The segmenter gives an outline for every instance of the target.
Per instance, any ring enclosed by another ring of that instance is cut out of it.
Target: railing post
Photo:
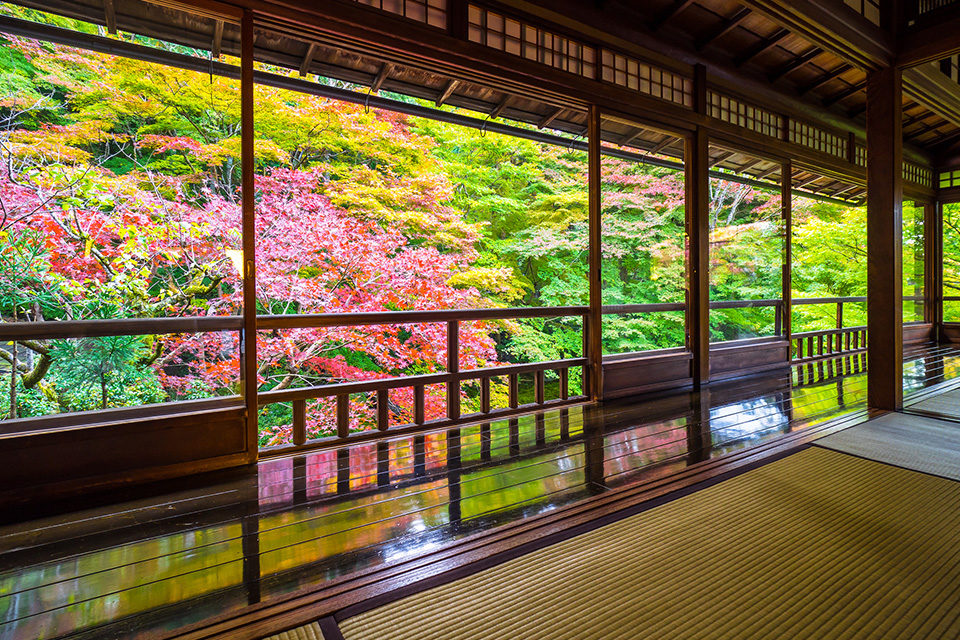
[[[460,372],[459,361],[459,321],[453,320],[447,322],[447,371],[451,374],[456,374]],[[460,418],[460,382],[457,380],[452,380],[447,383],[447,417],[452,420]]]
[[[293,414],[293,428],[292,441],[295,446],[303,445],[306,441],[306,412],[305,408],[306,400],[295,400],[292,402]]]
[[[339,438],[347,438],[349,435],[349,413],[350,409],[349,404],[350,398],[348,394],[339,394],[337,397],[337,434]]]
[[[389,391],[386,389],[381,389],[377,391],[376,401],[377,405],[377,428],[381,431],[386,431],[389,427]]]

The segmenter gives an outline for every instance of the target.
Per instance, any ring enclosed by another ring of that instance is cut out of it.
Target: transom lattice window
[[[932,187],[933,177],[933,173],[931,169],[922,165],[917,164],[913,162],[905,161],[903,164],[903,180],[916,184],[931,187]]]
[[[470,5],[469,12],[468,39],[494,49],[585,77],[596,78],[596,52],[593,47],[569,38],[474,5]]]
[[[358,3],[405,17],[432,26],[445,29],[447,25],[447,0],[353,0]]]
[[[710,90],[708,94],[709,108],[709,115],[720,120],[760,133],[778,138],[782,135],[783,119],[780,115],[772,112],[746,103],[742,101]]]
[[[608,82],[648,95],[686,106],[692,108],[692,81],[685,77],[613,51],[603,48],[601,55],[601,79]]]
[[[939,187],[943,188],[960,187],[960,168],[947,171],[941,171],[939,175]]]
[[[790,141],[830,155],[846,158],[848,139],[818,127],[801,122],[791,120],[790,127]]]

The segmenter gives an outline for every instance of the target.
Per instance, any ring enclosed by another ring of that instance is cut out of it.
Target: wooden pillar
[[[241,385],[245,405],[246,427],[246,454],[249,462],[256,462],[258,455],[258,385],[257,370],[256,299],[255,290],[256,274],[255,249],[256,245],[255,230],[254,143],[254,34],[252,12],[245,10],[241,22],[241,182],[243,275],[242,273],[243,327],[241,345]]]
[[[903,337],[902,326],[902,100],[901,71],[891,67],[867,73],[867,235],[868,257],[867,308],[868,316],[868,407],[895,411],[902,408]]]
[[[709,142],[706,129],[698,126],[694,133],[686,138],[685,157],[685,198],[688,256],[688,291],[687,328],[689,347],[692,354],[692,374],[694,387],[698,388],[709,381],[709,218]],[[703,65],[697,65],[694,70],[694,106],[698,113],[706,113],[706,74]]]
[[[936,201],[924,204],[924,219],[923,223],[924,239],[924,319],[933,325],[932,336],[935,341],[939,342],[941,338],[943,317],[942,300],[942,205]]]
[[[782,285],[782,302],[783,314],[782,335],[787,341],[791,341],[792,331],[792,163],[788,161],[781,164],[781,189],[782,211],[784,230],[784,241]],[[788,360],[791,358],[788,351]]]
[[[602,297],[601,258],[602,228],[601,167],[601,116],[599,108],[594,104],[590,109],[588,131],[588,152],[589,258],[589,316],[587,341],[590,364],[590,381],[589,396],[595,401],[601,400],[603,387],[602,374]]]

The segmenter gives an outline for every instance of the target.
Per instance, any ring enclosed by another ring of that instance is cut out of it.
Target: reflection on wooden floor
[[[263,462],[254,471],[183,492],[0,527],[0,638],[124,637],[156,631],[162,636],[194,622],[365,569],[428,552],[465,536],[597,495],[618,486],[664,476],[687,467],[863,408],[866,392],[865,355],[858,354],[710,387],[709,392],[670,394],[640,402],[624,400],[600,408],[574,407],[494,422]],[[960,349],[934,346],[906,353],[905,391],[920,397],[931,387],[960,376]]]

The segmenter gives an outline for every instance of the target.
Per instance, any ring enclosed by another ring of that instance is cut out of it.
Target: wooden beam
[[[602,343],[602,258],[601,141],[601,113],[599,107],[592,105],[589,110],[588,121],[588,229],[589,273],[588,277],[589,299],[589,316],[584,329],[587,334],[585,340],[587,354],[590,364],[585,371],[589,371],[589,389],[584,388],[584,392],[597,402],[603,397]]]
[[[115,2],[114,0],[104,0],[104,16],[106,28],[109,34],[114,35],[117,33]]]
[[[452,78],[441,91],[436,100],[436,106],[440,107],[449,99],[459,85],[460,81]]]
[[[780,29],[773,34],[759,43],[735,61],[735,66],[739,67],[746,64],[774,47],[791,34],[787,29]]]
[[[393,66],[392,63],[384,62],[381,66],[371,85],[370,89],[372,93],[379,93],[380,89],[392,70]]]
[[[217,59],[221,58],[222,48],[222,41],[224,30],[224,20],[216,20],[214,30],[213,39],[211,47],[211,54],[212,58]]]
[[[736,152],[730,151],[721,154],[714,159],[712,161],[708,160],[708,164],[710,168],[714,167],[728,158],[736,154]]]
[[[960,29],[960,15],[956,15],[952,19],[942,20],[917,28],[908,29],[902,37],[900,51],[896,60],[897,66],[902,69],[940,60],[960,52],[960,38],[956,37]]]
[[[257,461],[259,453],[258,432],[258,385],[256,311],[256,259],[255,190],[254,113],[254,19],[251,11],[245,10],[241,24],[241,92],[241,227],[243,270],[242,277],[243,325],[241,345],[241,387],[244,400],[246,429],[245,452],[250,463]]]
[[[822,54],[823,50],[818,47],[813,47],[793,60],[787,63],[775,72],[768,76],[769,81],[772,83],[801,68]]]
[[[299,67],[299,74],[301,77],[306,76],[315,55],[318,46],[314,43],[310,43],[306,53]]]
[[[696,48],[699,50],[705,48],[738,26],[751,14],[751,10],[746,8],[741,8],[730,17],[724,20],[718,28],[696,43]]]
[[[655,154],[659,152],[671,143],[678,139],[673,136],[665,135],[665,138],[650,150],[650,154]]]
[[[902,406],[903,341],[902,328],[902,95],[901,72],[893,66],[868,74],[867,146],[870,151],[868,158],[867,207],[868,280],[867,285],[868,339],[868,407],[898,411]]]
[[[864,69],[875,69],[887,66],[894,60],[895,47],[890,35],[863,17],[839,10],[836,0],[742,0],[741,4],[763,15],[782,27],[820,47],[841,57],[844,61]]]
[[[941,220],[942,209],[940,204],[936,202],[923,203],[924,258],[924,321],[934,324],[934,336],[937,340],[941,332],[942,318],[941,282],[942,270],[942,260],[941,249],[939,245],[942,237]]]
[[[828,107],[866,89],[867,83],[865,80],[856,84],[823,100],[822,104],[826,107]]]
[[[564,107],[559,107],[554,111],[542,118],[537,124],[538,129],[542,129],[546,127],[550,124],[564,111]]]
[[[812,83],[800,89],[799,94],[802,96],[809,92],[819,88],[847,72],[853,68],[851,65],[844,63],[835,69],[823,75]]]
[[[758,158],[749,161],[746,163],[735,168],[735,172],[742,173],[765,160]]]
[[[693,3],[696,0],[674,0],[674,2],[657,16],[650,24],[651,30],[656,31],[669,21],[674,18]]]
[[[512,97],[510,94],[505,94],[503,98],[489,114],[489,117],[492,119],[499,117],[507,106]]]

